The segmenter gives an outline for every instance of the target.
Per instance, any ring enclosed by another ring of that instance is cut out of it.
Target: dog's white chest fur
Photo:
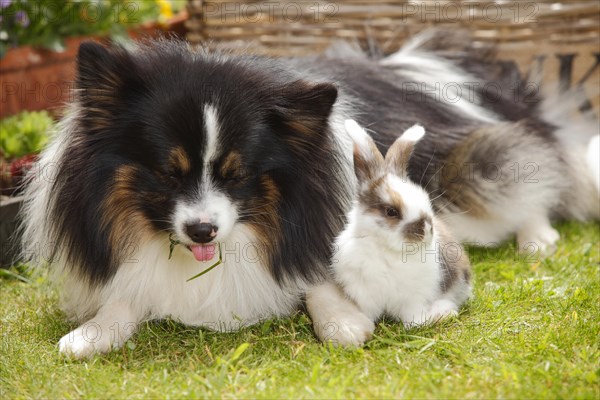
[[[100,289],[87,292],[73,274],[67,274],[63,293],[65,297],[64,309],[70,316],[80,319],[96,314],[93,318],[61,339],[58,345],[61,352],[80,358],[121,346],[133,333],[138,323],[144,320],[170,318],[188,325],[200,326],[219,331],[233,331],[272,317],[289,315],[297,307],[305,288],[303,283],[279,285],[258,258],[256,253],[257,245],[250,231],[243,227],[237,227],[227,242],[221,243],[224,262],[205,274],[191,281],[186,281],[217,261],[218,257],[206,263],[197,262],[189,251],[181,246],[176,246],[169,260],[169,242],[164,235],[145,239],[119,268],[112,279]]]
[[[214,264],[218,259],[217,255],[210,262],[199,263],[184,246],[176,246],[170,260],[168,256],[169,243],[162,238],[150,240],[140,246],[140,250],[134,258],[138,260],[120,268],[105,293],[121,293],[125,299],[134,299],[134,308],[145,309],[144,314],[152,319],[169,317],[189,325],[195,325],[221,331],[231,331],[273,316],[288,315],[298,304],[300,297],[300,291],[292,287],[277,284],[271,274],[258,259],[256,243],[246,228],[237,229],[228,242],[221,243],[222,257],[224,262],[205,274],[188,282],[188,279]]]

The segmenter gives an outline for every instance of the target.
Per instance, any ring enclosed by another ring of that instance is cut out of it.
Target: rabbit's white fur
[[[469,261],[463,247],[451,238],[443,223],[435,217],[429,197],[423,189],[409,180],[403,168],[415,144],[424,134],[424,129],[417,125],[408,129],[389,150],[385,160],[377,151],[369,135],[354,120],[347,120],[345,126],[354,142],[355,167],[359,181],[359,191],[358,198],[348,216],[348,223],[345,229],[336,239],[336,253],[332,262],[332,269],[336,281],[347,295],[373,322],[385,314],[409,326],[434,321],[456,313],[463,302],[467,300],[471,293]],[[390,217],[387,213],[390,208],[399,208],[400,217]],[[405,157],[400,163],[391,161],[392,157]],[[383,207],[380,213],[377,207]]]

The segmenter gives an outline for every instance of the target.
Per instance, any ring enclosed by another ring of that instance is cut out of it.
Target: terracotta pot
[[[19,261],[18,260],[18,255],[20,250],[19,243],[20,239],[19,232],[17,229],[18,223],[17,215],[23,201],[23,197],[6,197],[0,195],[0,267],[8,267]]]
[[[0,61],[1,97],[2,107],[0,111],[0,117],[12,115],[25,110],[35,111],[46,109],[52,110],[61,107],[68,99],[74,75],[74,62],[79,45],[85,38],[68,38],[66,42],[66,50],[60,53],[26,46],[10,49]]]
[[[75,59],[80,43],[86,40],[107,40],[99,37],[76,37],[65,39],[65,51],[58,53],[47,50],[25,46],[9,49],[5,55],[0,61],[0,73],[1,99],[0,118],[16,114],[25,110],[33,111],[46,110],[55,113],[67,102],[72,94],[72,88],[75,70]],[[137,39],[143,37],[154,37],[168,32],[180,37],[185,37],[185,31],[184,22],[187,18],[187,11],[175,15],[165,26],[153,22],[144,24],[129,32],[130,37]]]

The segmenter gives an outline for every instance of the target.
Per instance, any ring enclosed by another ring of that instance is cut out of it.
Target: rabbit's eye
[[[392,218],[398,218],[400,214],[398,210],[397,209],[393,207],[387,206],[384,211],[386,216]]]

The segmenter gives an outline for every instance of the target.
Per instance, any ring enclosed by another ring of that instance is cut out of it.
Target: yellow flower
[[[158,5],[160,9],[159,20],[159,22],[163,24],[167,22],[169,19],[173,17],[173,11],[171,1],[167,0],[155,0]]]

